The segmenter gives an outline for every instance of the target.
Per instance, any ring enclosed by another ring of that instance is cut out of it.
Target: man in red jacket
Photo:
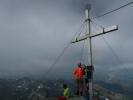
[[[84,68],[82,67],[81,63],[78,63],[78,67],[74,70],[74,75],[76,82],[76,87],[77,89],[76,94],[79,95],[83,95],[83,78],[85,74]]]

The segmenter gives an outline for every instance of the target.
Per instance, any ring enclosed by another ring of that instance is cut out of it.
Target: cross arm
[[[112,26],[107,28],[103,28],[102,30],[98,32],[94,35],[90,36],[90,38],[94,37],[105,34],[111,32],[118,30],[118,25],[114,25]]]
[[[114,25],[112,26],[107,28],[103,28],[102,30],[95,33],[95,35],[91,35],[91,36],[88,34],[84,35],[86,36],[79,37],[72,41],[70,42],[73,43],[74,43],[85,40],[88,38],[91,38],[104,34],[114,31],[118,30],[118,25]]]
[[[88,35],[86,35],[81,37],[74,39],[76,40],[71,41],[71,43],[74,43],[85,40],[88,38]]]

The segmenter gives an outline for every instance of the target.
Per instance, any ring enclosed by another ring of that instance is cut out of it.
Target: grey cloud
[[[88,1],[78,0],[22,0],[0,0],[0,22],[1,20],[0,27],[0,68],[1,72],[0,73],[1,77],[7,76],[37,75],[43,76],[48,68],[54,61],[62,50],[71,39],[83,21],[85,17],[84,16],[84,8],[86,3],[91,2],[92,6],[92,11],[93,15],[98,15],[103,13],[124,3],[125,2],[121,2],[114,0],[113,1],[107,0],[101,0],[99,1],[93,0]],[[131,65],[133,56],[131,55],[133,47],[132,46],[132,18],[133,14],[131,13],[132,5],[120,11],[115,13],[96,20],[95,21],[105,26],[116,24],[118,24],[121,29],[117,32],[112,33],[104,36],[114,49],[128,67],[129,62]],[[94,65],[96,66],[96,70],[100,71],[108,68],[109,73],[111,67],[115,68],[117,65],[118,71],[120,67],[121,69],[121,64],[118,63],[117,60],[111,52],[107,45],[104,42],[101,37],[93,39],[93,43]],[[82,45],[84,43],[78,43],[71,46],[66,52],[61,59],[53,69],[50,73],[53,74],[59,74],[59,70],[63,75],[67,75],[70,77],[72,74],[73,69],[80,57]],[[83,62],[87,64],[87,60],[85,60],[87,57],[87,48],[85,48]]]

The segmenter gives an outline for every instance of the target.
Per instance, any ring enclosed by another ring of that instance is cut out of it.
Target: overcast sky
[[[68,44],[73,36],[78,30],[85,18],[84,15],[84,11],[85,5],[89,2],[91,5],[91,9],[92,17],[102,14],[110,10],[118,7],[133,0],[70,0],[0,0],[0,77],[19,76],[44,76],[47,70],[61,52],[64,47]],[[119,26],[119,30],[110,34],[103,35],[108,42],[119,57],[121,61],[118,60],[107,45],[102,37],[97,37],[93,39],[93,52],[94,56],[93,56],[96,73],[103,71],[111,77],[113,77],[118,74],[119,71],[125,68],[131,71],[131,68],[133,71],[133,54],[132,56],[133,48],[133,27],[132,29],[133,23],[133,15],[132,11],[133,9],[133,5],[124,8],[116,12],[94,20],[96,23],[105,27],[110,26],[115,24]],[[69,77],[73,75],[72,74],[74,67],[79,60],[83,43],[81,42],[70,46],[61,59],[54,67],[49,73],[54,74],[58,77],[61,75],[65,75]],[[86,62],[87,56],[87,48],[85,48],[83,57],[84,61],[82,62]],[[99,27],[93,26],[97,29]],[[123,72],[127,73],[126,71]]]

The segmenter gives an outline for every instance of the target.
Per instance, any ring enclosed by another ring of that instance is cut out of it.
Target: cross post
[[[88,40],[88,50],[89,48],[88,53],[89,51],[88,57],[89,55],[88,59],[89,65],[92,65],[93,66],[92,51],[92,38],[102,35],[108,33],[118,30],[118,26],[116,25],[114,25],[110,27],[104,28],[101,30],[97,32],[93,35],[91,33],[91,26],[90,11],[90,7],[87,7],[85,11],[85,13],[87,25],[86,28],[87,26],[87,33],[83,36],[79,37],[72,41],[70,42],[73,43],[79,42],[84,40]],[[93,93],[94,95],[93,91],[94,93],[93,88],[93,71],[92,73],[91,82],[90,80],[89,85],[90,89],[89,87],[90,100],[94,100],[94,96]]]

